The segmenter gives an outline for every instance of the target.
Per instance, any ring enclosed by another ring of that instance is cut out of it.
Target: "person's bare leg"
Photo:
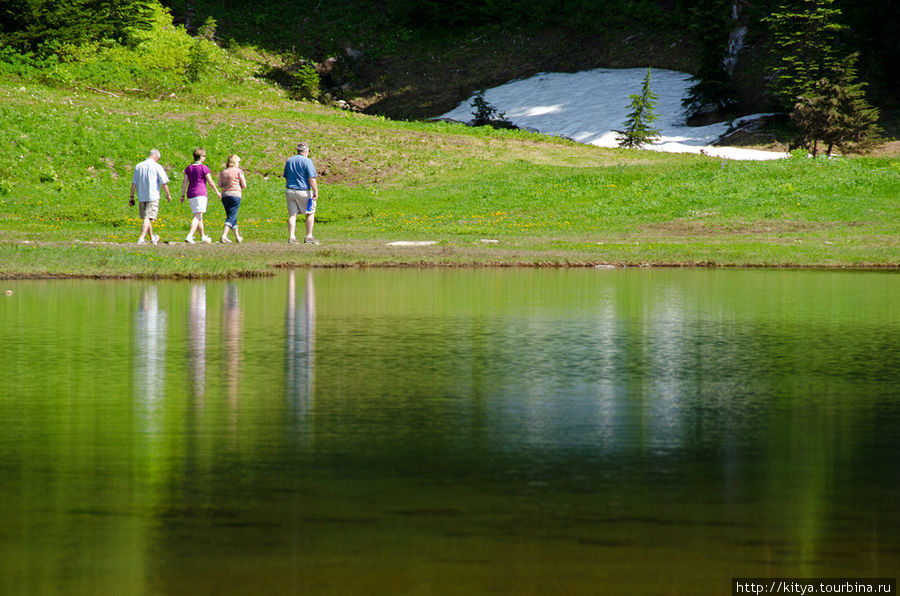
[[[291,214],[288,219],[288,223],[289,239],[294,240],[296,239],[295,233],[296,225],[296,214]]]
[[[141,233],[139,237],[139,241],[144,240],[148,233],[149,233],[151,240],[153,233],[152,228],[152,224],[150,219],[145,217],[143,221],[142,226]]]
[[[188,238],[192,238],[197,230],[200,224],[199,218],[200,214],[195,213],[191,223],[190,232],[189,230]],[[202,236],[202,229],[201,234]]]

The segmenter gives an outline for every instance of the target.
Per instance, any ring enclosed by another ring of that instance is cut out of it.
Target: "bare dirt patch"
[[[722,222],[706,221],[695,219],[678,219],[646,225],[640,227],[642,231],[663,233],[668,236],[695,237],[763,235],[803,233],[818,230],[826,230],[842,225],[848,225],[829,222],[808,222],[773,220],[767,221],[741,222]],[[859,226],[866,225],[861,222],[855,222],[849,225]]]

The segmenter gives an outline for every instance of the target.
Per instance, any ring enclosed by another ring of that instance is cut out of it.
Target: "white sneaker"
[[[141,245],[146,244],[146,240],[143,238],[139,238],[136,243],[139,245]]]
[[[289,244],[298,244],[298,240],[294,237],[290,237],[288,241]]]
[[[151,243],[155,245],[159,243],[160,237],[157,235],[153,235],[151,239]]]
[[[224,236],[222,236],[220,240],[221,243],[231,243],[231,241],[228,237]]]
[[[202,236],[201,241],[208,244],[211,243],[211,238],[208,236],[204,236],[206,235]]]
[[[308,245],[318,245],[320,244],[318,240],[311,236],[308,236],[304,238],[304,243]]]
[[[195,242],[192,236],[188,236],[187,238],[186,236],[185,242],[189,244],[194,244]]]

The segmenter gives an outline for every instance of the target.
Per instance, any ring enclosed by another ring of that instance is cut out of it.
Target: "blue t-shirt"
[[[317,177],[315,167],[312,161],[307,157],[298,154],[288,159],[285,164],[283,175],[286,181],[286,186],[288,189],[301,190],[309,190],[309,179]]]

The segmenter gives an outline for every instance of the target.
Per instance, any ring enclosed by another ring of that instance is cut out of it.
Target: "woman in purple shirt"
[[[211,243],[211,238],[205,234],[202,215],[206,212],[208,203],[207,194],[207,184],[211,184],[217,195],[221,199],[221,194],[212,177],[210,169],[203,163],[206,156],[205,150],[198,148],[193,151],[194,162],[184,170],[182,189],[181,203],[183,204],[187,195],[193,216],[189,233],[185,239],[187,243],[194,244],[194,233],[199,230],[202,242]]]

